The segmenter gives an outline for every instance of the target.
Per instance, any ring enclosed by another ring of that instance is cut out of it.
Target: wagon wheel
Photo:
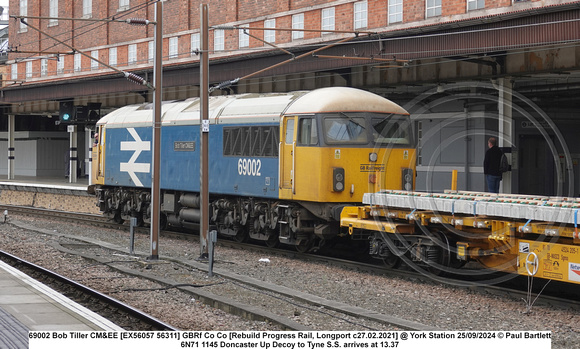
[[[450,243],[446,235],[441,232],[437,231],[432,235],[428,237],[435,243],[434,248],[430,249],[427,254],[427,259],[423,268],[434,275],[439,276],[444,275],[445,273],[444,269],[449,267],[451,263],[451,252]]]
[[[395,269],[399,267],[401,263],[401,258],[392,253],[390,253],[389,256],[382,258],[383,263],[387,269]]]
[[[381,260],[386,268],[390,269],[394,269],[399,267],[402,261],[401,257],[396,253],[400,253],[397,248],[397,244],[393,241],[392,237],[385,233],[382,233],[382,238],[374,239],[370,242],[370,247],[372,251],[379,252],[377,258]],[[392,251],[395,250],[396,252]]]

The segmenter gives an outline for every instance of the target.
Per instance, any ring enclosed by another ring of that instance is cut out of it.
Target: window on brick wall
[[[442,0],[426,0],[426,17],[430,17],[439,16],[441,15],[441,6]]]
[[[170,59],[174,59],[178,58],[179,54],[178,53],[178,37],[172,37],[170,38],[169,39],[169,57]]]
[[[28,15],[27,11],[28,5],[28,1],[26,0],[20,0],[20,9],[19,14],[22,16],[26,16]],[[20,22],[19,27],[19,31],[23,32],[26,31],[27,31],[27,27],[24,23]]]
[[[27,79],[30,78],[32,78],[33,74],[32,67],[32,61],[28,61],[27,63],[26,61],[26,71],[25,75]]]
[[[215,30],[214,31],[214,51],[221,51],[225,49],[225,31],[222,29],[217,29]]]
[[[47,76],[48,72],[48,59],[46,58],[42,58],[40,64],[41,62],[41,69],[40,74],[42,77]]]
[[[18,65],[19,64],[15,63],[11,65],[11,80],[18,80]]]
[[[368,18],[367,1],[360,1],[355,3],[354,4],[354,29],[365,28],[368,26]]]
[[[241,30],[238,30],[239,40],[239,48],[244,48],[249,47],[249,35],[245,33],[243,29],[239,29]],[[240,25],[240,27],[246,28],[250,26],[247,24],[243,24],[245,25]]]
[[[117,48],[115,47],[113,47],[109,49],[109,65],[114,66],[118,65],[117,64]]]
[[[389,23],[393,23],[402,22],[403,20],[403,0],[389,0],[388,9],[388,19]]]
[[[292,16],[292,29],[304,29],[304,15],[305,14],[301,13],[300,14],[296,14]],[[304,37],[304,32],[302,31],[293,31],[292,34],[292,40],[296,40],[303,39]]]
[[[321,29],[324,30],[335,30],[335,11],[334,7],[330,7],[332,8],[327,8],[322,10],[321,17]],[[321,34],[329,34],[329,32],[324,32]]]
[[[59,56],[57,59],[57,74],[62,74],[64,73],[65,61],[65,57],[63,56]]]
[[[98,70],[99,66],[99,65],[98,61],[94,60],[91,60],[91,70]],[[99,56],[98,50],[95,50],[91,51],[91,57],[98,60]]]
[[[49,3],[49,17],[55,18],[58,17],[58,0],[50,0]],[[48,23],[49,26],[53,26],[58,24],[58,19],[50,19]]]
[[[132,45],[128,45],[128,63],[129,65],[133,65],[137,63],[137,45],[135,44],[130,44]]]
[[[155,44],[154,40],[152,40],[148,42],[148,60],[149,62],[153,62],[154,61],[155,53]]]
[[[276,41],[276,32],[273,30],[265,30],[264,33],[264,41],[271,43],[275,43]],[[276,26],[276,20],[274,19],[264,20],[264,27],[267,28],[275,28]]]
[[[467,0],[467,7],[468,11],[472,10],[483,9],[485,6],[485,0]]]
[[[191,34],[191,54],[192,56],[197,55],[201,47],[200,38],[200,33],[193,33],[195,34]]]
[[[92,0],[83,0],[83,17],[88,18],[92,16]]]
[[[74,71],[76,72],[80,72],[81,70],[81,57],[80,53],[75,53],[74,56]]]
[[[129,9],[129,6],[130,0],[119,0],[119,11],[123,11]]]

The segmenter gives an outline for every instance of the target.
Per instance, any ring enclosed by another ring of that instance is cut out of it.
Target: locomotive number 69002
[[[238,161],[238,174],[240,175],[255,176],[261,176],[261,168],[262,164],[260,159],[241,159],[241,157]]]

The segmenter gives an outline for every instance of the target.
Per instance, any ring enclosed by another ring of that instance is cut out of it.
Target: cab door
[[[296,116],[289,116],[282,119],[280,142],[280,198],[287,199],[291,199],[295,193],[295,163],[296,135]]]
[[[104,152],[105,148],[105,129],[103,126],[99,126],[94,141],[92,148],[92,178],[93,184],[104,184],[104,166],[105,156]]]

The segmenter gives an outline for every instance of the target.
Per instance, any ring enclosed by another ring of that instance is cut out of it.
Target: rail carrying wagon
[[[573,283],[580,283],[580,237],[578,231],[580,199],[573,198],[453,191],[438,193],[389,190],[365,194],[363,200],[364,206],[348,206],[342,211],[341,226],[347,229],[353,238],[370,240],[370,255],[383,261],[390,266],[395,266],[403,259],[410,263],[419,263],[436,272],[450,272],[470,261],[477,261],[487,268],[536,277]]]

